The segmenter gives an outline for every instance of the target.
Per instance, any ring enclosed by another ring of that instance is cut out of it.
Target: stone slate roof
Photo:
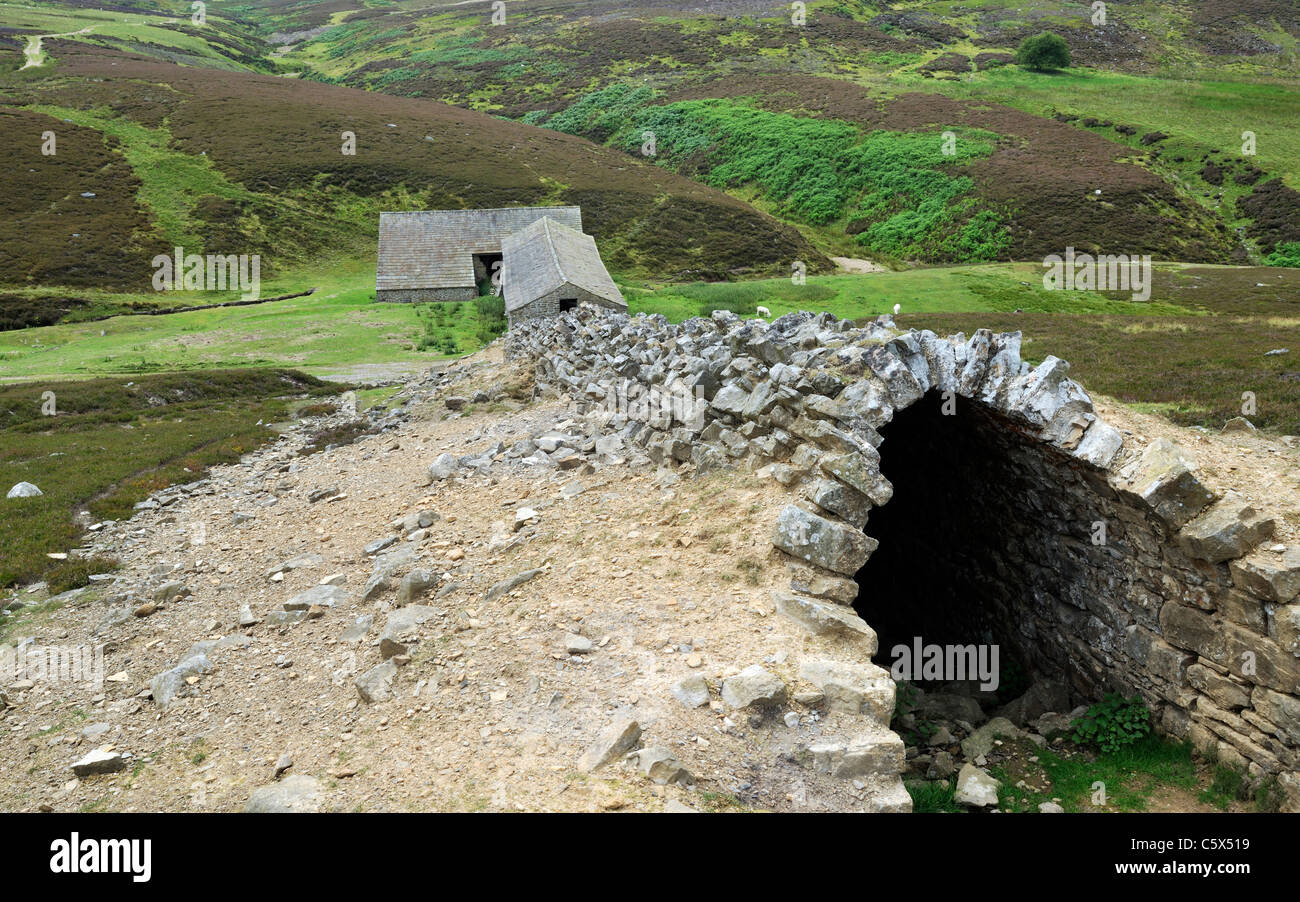
[[[506,310],[511,313],[567,283],[581,288],[619,306],[626,307],[626,303],[603,263],[592,237],[547,216],[508,236],[502,241],[503,261],[503,285]]]
[[[475,286],[473,254],[501,253],[503,238],[545,217],[582,232],[581,213],[578,206],[539,206],[510,208],[380,213],[379,248],[376,288],[382,290],[471,287]]]

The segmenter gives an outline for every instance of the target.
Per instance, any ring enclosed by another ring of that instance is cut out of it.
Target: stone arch
[[[976,570],[986,604],[1035,667],[1057,674],[1082,698],[1113,688],[1142,695],[1155,713],[1157,728],[1252,770],[1277,775],[1296,801],[1300,794],[1300,548],[1266,549],[1275,521],[1233,493],[1210,490],[1186,450],[1165,440],[1127,449],[1122,433],[1102,420],[1064,361],[1050,356],[1034,367],[1021,359],[1019,333],[940,336],[928,331],[899,331],[888,316],[859,327],[826,314],[790,313],[769,324],[721,312],[674,326],[662,318],[581,311],[511,331],[508,351],[535,359],[539,387],[583,400],[607,431],[640,448],[658,465],[752,466],[786,486],[792,497],[777,518],[771,541],[790,569],[790,590],[776,593],[776,610],[813,634],[837,637],[838,658],[801,661],[798,678],[822,691],[829,706],[861,716],[864,732],[846,742],[809,749],[815,767],[841,776],[893,778],[879,808],[907,810],[897,775],[903,766],[901,742],[886,730],[895,694],[855,580],[881,544],[871,529],[872,511],[910,503],[889,480],[886,437],[898,424],[924,424],[926,410],[948,400],[981,442],[977,470],[957,472],[994,483],[982,490],[994,513],[971,523],[984,531],[983,562]],[[609,398],[659,394],[693,397],[698,403],[630,415]],[[1094,544],[1092,526],[1105,526],[1105,542]],[[1012,496],[1022,484],[1028,494],[1016,505]]]

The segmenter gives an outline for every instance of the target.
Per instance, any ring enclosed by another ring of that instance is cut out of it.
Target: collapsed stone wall
[[[933,510],[934,521],[960,513],[973,542],[930,541],[956,587],[1039,674],[1063,677],[1078,695],[1094,699],[1107,689],[1143,695],[1161,730],[1260,775],[1275,774],[1295,801],[1300,791],[1300,547],[1265,546],[1276,524],[1231,492],[1220,497],[1203,483],[1184,449],[1160,439],[1141,452],[1125,448],[1121,433],[1097,417],[1087,393],[1067,376],[1069,364],[1050,356],[1034,368],[1020,359],[1020,333],[939,336],[927,331],[899,331],[887,316],[859,328],[828,314],[792,313],[767,324],[722,311],[674,325],[662,317],[581,310],[519,325],[507,335],[507,354],[533,359],[539,388],[588,403],[607,431],[640,446],[658,464],[762,468],[795,496],[778,517],[772,541],[791,569],[790,592],[777,594],[777,609],[814,633],[866,629],[856,614],[891,599],[873,598],[871,510],[887,511],[896,489],[882,472],[881,442],[922,405],[950,402],[968,432],[960,446],[936,435],[934,466],[958,468],[953,508]],[[896,567],[878,583],[898,586]],[[877,652],[874,634],[863,654]]]

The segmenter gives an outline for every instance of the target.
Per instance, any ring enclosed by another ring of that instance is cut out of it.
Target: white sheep
[[[764,318],[771,317],[771,311],[767,308],[763,306],[757,306],[756,311],[757,316]]]
[[[896,303],[893,308],[894,315],[898,315],[901,310],[901,304]]]

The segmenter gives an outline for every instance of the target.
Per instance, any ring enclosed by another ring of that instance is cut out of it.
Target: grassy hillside
[[[255,305],[202,310],[156,316],[125,315],[102,321],[70,322],[51,327],[0,332],[0,380],[88,377],[92,375],[288,365],[317,376],[362,373],[366,367],[412,372],[442,355],[466,353],[479,348],[477,312],[472,304],[460,305],[442,324],[426,325],[422,308],[404,304],[381,304],[373,302],[374,262],[365,260],[354,267],[315,272],[312,295]],[[280,294],[282,288],[303,286],[295,273],[263,287],[270,295]],[[117,302],[136,295],[115,295]]]
[[[214,8],[200,25],[182,2],[135,0],[109,12],[68,4],[0,4],[0,85],[19,133],[66,126],[86,183],[103,180],[103,191],[57,193],[63,174],[31,198],[11,189],[0,244],[0,282],[11,285],[138,288],[154,248],[179,243],[259,254],[273,275],[371,252],[378,209],[568,201],[580,203],[612,269],[628,277],[723,279],[773,274],[799,259],[824,272],[823,254],[863,255],[898,264],[1040,258],[1068,246],[1202,262],[1262,262],[1299,236],[1300,93],[1294,90],[1300,12],[1281,0],[1189,4],[1150,0],[1108,5],[1106,23],[1093,23],[1090,3],[1035,0],[981,4],[812,0],[803,25],[792,23],[789,5],[751,0],[628,7],[604,0],[507,3],[504,23],[493,25],[488,6],[415,0],[256,1]],[[1077,66],[1061,74],[1032,73],[1008,63],[1020,39],[1047,28],[1065,36]],[[10,178],[47,177],[51,166],[34,141],[7,146]],[[464,110],[541,125],[608,145],[601,152]],[[44,33],[42,65],[20,70],[25,46]],[[659,155],[642,155],[640,136],[654,124]],[[340,154],[343,130],[358,134],[358,156]],[[957,135],[955,153],[934,160],[945,132]],[[459,110],[374,94],[450,102]],[[1246,130],[1256,134],[1254,155],[1241,153]],[[325,87],[322,83],[365,88],[369,95]]]
[[[99,47],[139,52],[174,63],[239,71],[270,68],[260,38],[228,14],[223,4],[207,3],[202,26],[195,22],[191,4],[138,0],[105,8],[75,3],[61,4],[5,1],[0,3],[0,27],[6,35],[21,40],[31,66],[52,67],[58,64],[47,45],[52,37]]]
[[[3,114],[25,140],[4,143],[1,169],[0,284],[15,287],[96,287],[147,292],[153,256],[181,244],[190,252],[260,254],[264,278],[374,255],[379,210],[576,202],[608,262],[619,271],[718,278],[734,271],[777,273],[799,258],[820,269],[829,266],[796,230],[719,191],[578,139],[448,106],[271,76],[175,65],[70,43],[51,42],[59,66],[39,74],[13,73]],[[50,131],[59,138],[57,154],[42,154],[41,136]],[[343,154],[344,131],[356,136],[356,154]]]
[[[84,526],[100,520],[130,517],[133,505],[167,484],[195,480],[208,466],[235,460],[276,434],[267,424],[289,417],[295,401],[313,397],[327,398],[343,389],[288,370],[271,368],[205,372],[202,376],[165,375],[72,382],[44,382],[0,386],[0,481],[7,487],[21,481],[35,483],[44,495],[7,501],[9,514],[0,520],[0,585],[48,579],[54,592],[85,584],[89,574],[111,569],[112,561],[50,558],[77,546]],[[42,412],[49,393],[53,393],[54,415]],[[85,512],[83,523],[74,522],[73,512]]]
[[[1065,247],[1119,246],[1172,259],[1212,262],[1262,261],[1277,248],[1278,230],[1260,219],[1299,221],[1300,98],[1295,82],[1300,10],[1283,0],[1191,4],[1150,0],[1108,4],[1106,21],[1094,23],[1091,3],[1032,0],[986,3],[813,1],[802,26],[793,25],[788,4],[735,0],[707,5],[667,2],[633,9],[604,0],[556,0],[543,5],[507,4],[505,22],[492,26],[486,6],[420,2],[341,2],[312,7],[265,0],[247,6],[247,19],[283,50],[276,58],[308,77],[406,96],[429,97],[527,122],[548,124],[635,152],[646,103],[605,105],[612,92],[653,95],[656,108],[667,99],[755,98],[771,111],[836,117],[865,132],[874,127],[918,137],[964,126],[992,134],[992,151],[962,174],[973,182],[969,205],[985,212],[980,222],[997,240],[959,241],[960,250],[933,242],[864,242],[869,251],[889,260],[1032,259]],[[684,170],[670,154],[656,161],[703,178],[794,222],[822,249],[846,253],[861,234],[863,216],[823,228],[791,212],[787,197],[767,197],[762,184],[708,175],[713,160],[695,160]],[[1063,73],[1031,73],[1009,64],[1020,40],[1046,29],[1064,36],[1077,66]],[[714,121],[710,135],[723,145],[744,143],[751,134]],[[599,108],[599,121],[574,129],[574,113]],[[1252,180],[1245,184],[1217,179],[1219,166]],[[1245,131],[1257,134],[1254,154],[1241,153]],[[897,206],[925,217],[918,201],[900,200]],[[885,229],[898,208],[866,226]],[[1268,184],[1267,198],[1250,200],[1255,187]],[[950,228],[970,225],[958,215]]]
[[[1069,246],[1095,251],[1150,253],[1160,258],[1205,262],[1244,260],[1248,254],[1221,213],[1198,202],[1191,181],[1167,179],[1151,165],[1158,151],[1140,152],[1064,121],[1034,116],[1012,109],[912,91],[883,102],[862,88],[836,79],[766,75],[759,78],[725,78],[658,97],[647,89],[612,86],[593,93],[554,115],[534,117],[543,124],[632,149],[648,128],[659,139],[657,162],[771,204],[772,211],[800,224],[824,248],[848,254],[867,253],[886,260],[934,262],[1040,258]]]

